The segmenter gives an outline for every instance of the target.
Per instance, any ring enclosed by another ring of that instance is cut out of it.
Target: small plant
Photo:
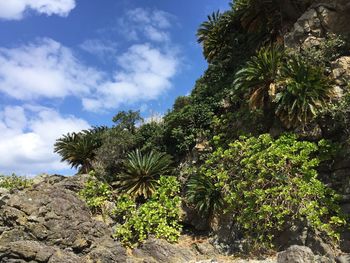
[[[124,172],[118,175],[115,185],[120,193],[128,193],[131,197],[136,198],[140,197],[145,199],[150,198],[155,191],[158,185],[158,180],[161,176],[166,175],[170,172],[171,158],[168,154],[154,152],[152,151],[143,155],[140,150],[137,149],[127,155],[127,159],[124,163]]]
[[[15,175],[15,174],[10,175],[12,176],[8,176],[0,175],[0,188],[3,188],[11,190],[16,190],[16,189],[20,190],[31,186],[33,182],[29,179],[27,179],[24,177]]]
[[[95,172],[90,172],[89,177],[84,187],[79,193],[79,194],[86,202],[86,203],[91,210],[95,213],[102,212],[100,213],[104,214],[104,206],[105,202],[111,200],[112,198],[112,191],[110,186],[106,183],[102,182],[95,178],[94,173]]]
[[[325,108],[334,96],[333,89],[328,78],[323,75],[323,69],[320,67],[313,66],[305,62],[301,57],[293,56],[281,67],[281,80],[278,85],[280,86],[274,100],[276,104],[276,114],[287,128],[302,126],[308,123],[318,114],[321,109]]]
[[[187,187],[186,196],[188,201],[195,206],[198,211],[203,215],[207,216],[210,219],[213,215],[224,207],[224,202],[223,195],[221,191],[221,188],[217,187],[217,183],[214,178],[206,176],[200,173],[194,173],[189,179],[187,183]]]
[[[170,242],[176,242],[180,235],[181,227],[179,223],[181,198],[178,196],[180,187],[176,178],[172,176],[161,176],[158,182],[159,187],[154,193],[151,198],[144,203],[137,207],[134,200],[130,199],[125,195],[119,198],[119,205],[117,200],[116,208],[113,215],[120,220],[116,228],[115,237],[125,245],[125,246],[132,247],[146,240],[149,236],[153,235],[157,238],[162,238]]]

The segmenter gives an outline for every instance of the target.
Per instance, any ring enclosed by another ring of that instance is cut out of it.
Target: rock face
[[[346,35],[350,33],[350,19],[349,15],[350,9],[350,2],[346,0],[316,0],[311,6],[297,21],[292,29],[285,37],[285,46],[292,48],[305,48],[318,45],[328,33],[332,33]]]
[[[12,194],[2,195],[0,203],[0,262],[97,262],[96,258],[101,262],[126,262],[126,250],[112,239],[112,229],[107,227],[104,223],[96,221],[91,217],[90,211],[74,191],[80,188],[78,177],[64,179],[63,177],[50,177],[51,181],[45,180],[28,189]]]

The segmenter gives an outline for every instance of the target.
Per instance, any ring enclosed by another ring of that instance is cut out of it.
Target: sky
[[[52,151],[56,139],[69,132],[75,132],[94,126],[104,125],[112,126],[111,119],[119,110],[139,110],[145,119],[155,115],[162,115],[171,108],[176,97],[189,94],[195,82],[203,73],[207,66],[195,36],[198,27],[212,11],[228,9],[228,0],[179,0],[175,1],[163,0],[0,0],[0,174],[9,174],[13,173],[30,176],[42,173],[54,173],[67,175],[76,173],[67,164],[60,162],[60,157]]]

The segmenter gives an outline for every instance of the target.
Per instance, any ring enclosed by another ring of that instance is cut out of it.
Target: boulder
[[[311,250],[310,248],[303,246],[293,245],[286,250],[277,254],[277,263],[314,263],[315,261],[315,256]]]
[[[112,238],[113,230],[102,222],[94,220],[88,208],[75,192],[81,185],[79,177],[61,178],[56,177],[47,177],[30,188],[6,195],[6,199],[0,202],[0,262],[8,262],[13,259],[27,260],[31,262],[48,262],[41,259],[46,256],[50,257],[50,262],[96,262],[96,258],[103,259],[98,262],[126,262],[126,250]]]

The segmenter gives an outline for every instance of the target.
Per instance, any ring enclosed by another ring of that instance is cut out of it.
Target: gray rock
[[[186,263],[196,258],[195,253],[188,247],[182,247],[177,245],[173,245],[169,243],[164,240],[153,239],[149,239],[139,248],[134,250],[133,253],[134,256],[140,258],[148,258],[154,260],[154,262],[171,263]]]
[[[126,250],[112,238],[113,230],[102,222],[94,220],[88,208],[75,192],[82,185],[80,177],[63,178],[55,176],[54,178],[49,177],[30,188],[10,194],[0,207],[0,258],[1,262],[8,262],[13,259],[24,260],[36,262],[95,262],[117,262],[126,262]],[[49,261],[44,257],[50,257]]]
[[[293,245],[286,250],[277,254],[277,263],[314,263],[315,261],[315,256],[311,250],[310,248],[303,246]]]

